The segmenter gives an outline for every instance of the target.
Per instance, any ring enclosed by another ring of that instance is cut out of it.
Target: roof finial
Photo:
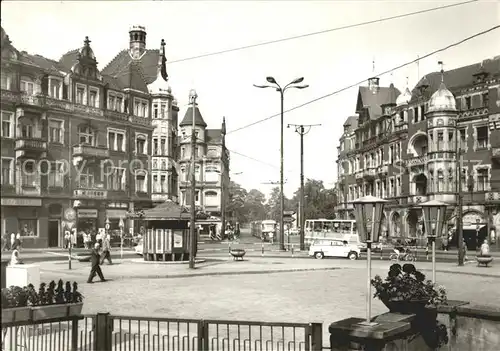
[[[441,75],[441,82],[444,83],[444,65],[443,61],[438,61],[438,65],[440,65],[441,69],[440,71]]]
[[[222,135],[225,135],[226,133],[226,124],[225,117],[223,117],[223,119],[221,131]]]
[[[84,41],[84,45],[87,47],[88,47],[91,41],[90,41],[88,36],[86,36]]]
[[[165,51],[165,46],[166,44],[163,38],[161,41],[161,48],[159,58],[159,73],[164,80],[167,81],[168,81],[168,74],[166,68],[166,63],[167,61]]]
[[[372,73],[375,74],[375,57],[373,57],[372,64]]]
[[[406,76],[406,86],[408,89],[409,85],[409,78],[410,77]]]

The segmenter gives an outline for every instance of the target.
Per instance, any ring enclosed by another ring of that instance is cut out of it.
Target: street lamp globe
[[[352,202],[354,209],[357,230],[360,242],[378,242],[379,239],[384,206],[389,201],[372,196],[365,196]]]
[[[449,204],[439,201],[435,200],[431,200],[420,204],[423,214],[425,229],[426,234],[428,238],[434,239],[442,234],[446,217],[446,211]]]

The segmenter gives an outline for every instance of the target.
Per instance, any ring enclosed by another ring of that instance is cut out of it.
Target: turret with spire
[[[157,76],[155,81],[148,85],[148,89],[152,95],[161,95],[165,96],[171,95],[172,91],[171,87],[168,83],[168,75],[166,71],[165,41],[162,38],[161,42],[160,53],[158,59]]]

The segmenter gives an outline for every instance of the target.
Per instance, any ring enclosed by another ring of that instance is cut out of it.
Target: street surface
[[[67,268],[67,262],[45,262],[40,264],[42,282],[60,279],[77,281],[85,298],[84,313],[109,312],[114,315],[161,316],[165,317],[292,322],[324,322],[325,333],[330,322],[351,316],[363,317],[365,312],[366,262],[337,259],[323,260],[298,260],[290,258],[267,258],[253,257],[241,262],[225,259],[206,258],[205,262],[197,265],[197,269],[191,271],[186,264],[145,263],[139,259],[123,260],[116,259],[117,264],[101,266],[105,277],[112,280],[104,283],[85,284],[90,268],[88,263],[75,263],[71,272]],[[480,304],[500,305],[498,298],[498,287],[500,283],[500,265],[484,268],[471,264],[461,267],[448,263],[438,265],[437,282],[447,288],[449,298]],[[374,261],[372,275],[378,274],[385,276],[391,263],[387,261]],[[416,266],[424,271],[427,277],[431,277],[431,263],[417,261]],[[387,309],[375,298],[373,304],[373,314],[382,313]]]

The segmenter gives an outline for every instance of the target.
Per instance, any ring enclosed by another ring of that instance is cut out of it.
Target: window
[[[400,196],[402,194],[401,177],[398,176],[396,179],[396,196]]]
[[[181,147],[181,159],[184,159],[186,155],[185,151],[186,151],[185,147],[183,147],[185,146]]]
[[[154,104],[153,107],[153,118],[157,118],[159,117],[158,114],[159,113],[158,108],[158,104]]]
[[[465,128],[461,128],[460,130],[459,128],[459,135],[460,139],[459,141],[459,145],[462,150],[466,148],[467,144],[466,143],[466,130]]]
[[[116,107],[116,97],[112,95],[109,95],[108,100],[108,107],[107,105],[108,110],[110,110],[114,111]]]
[[[21,80],[20,85],[20,90],[28,95],[33,95],[34,91],[34,84],[32,81],[26,80]]]
[[[485,168],[477,169],[476,192],[477,191],[485,191],[489,190],[489,169]]]
[[[153,160],[152,167],[153,170],[156,170],[157,168],[157,160]]]
[[[196,190],[195,197],[195,202],[199,202],[199,193],[201,192],[197,191]]]
[[[115,151],[124,152],[125,150],[125,132],[121,131],[112,130],[108,130],[108,148],[111,150]]]
[[[430,193],[434,192],[434,172],[435,171],[431,170],[429,172],[429,182],[427,184],[428,189],[426,190]]]
[[[12,78],[10,73],[6,72],[3,72],[0,74],[1,78],[1,89],[10,90],[11,90]]]
[[[148,104],[147,100],[140,99],[138,98],[134,98],[134,107],[135,115],[141,117],[148,117]]]
[[[168,191],[168,186],[167,179],[166,175],[161,175],[161,192],[163,193],[167,193]]]
[[[22,237],[34,237],[38,236],[37,228],[38,222],[39,221],[35,218],[31,218],[33,219],[18,219],[19,228],[19,232]]]
[[[444,145],[444,136],[442,131],[439,131],[437,134],[437,150],[442,150]]]
[[[96,141],[95,134],[93,130],[92,130],[90,126],[80,126],[79,129],[79,140],[80,144],[82,144],[94,146]]]
[[[442,170],[439,170],[437,173],[438,182],[437,183],[437,192],[441,192],[444,191],[444,175]]]
[[[77,183],[77,187],[79,188],[83,188],[90,189],[94,188],[94,175],[91,171],[90,169],[86,168],[80,174]]]
[[[136,153],[139,154],[145,154],[147,153],[146,146],[146,137],[142,135],[138,135],[136,138]]]
[[[24,138],[29,138],[29,139],[33,138],[33,125],[23,124],[21,124],[21,137]]]
[[[188,180],[188,175],[185,168],[182,168],[181,171],[181,177],[182,181],[187,182]]]
[[[1,171],[2,169],[1,178],[1,184],[4,185],[10,185],[14,186],[15,185],[14,178],[14,159],[10,158],[2,158],[1,161]]]
[[[417,123],[419,120],[419,110],[418,105],[416,108],[415,106],[413,113],[414,111],[414,123]]]
[[[48,127],[49,125],[49,142],[63,144],[64,142],[64,136],[63,121],[55,120],[49,120]]]
[[[165,113],[166,108],[166,104],[161,104],[160,115],[161,118],[165,118],[167,117]]]
[[[98,91],[94,89],[90,89],[89,96],[89,106],[96,107],[100,106],[99,105],[98,98]]]
[[[38,171],[36,165],[34,161],[27,161],[22,163],[20,170],[21,176],[21,186],[23,187],[30,188],[34,188],[38,186],[38,178],[39,180]]]
[[[62,82],[56,79],[51,79],[50,82],[50,93],[51,97],[57,99],[61,99],[62,97]]]
[[[389,181],[389,195],[390,197],[395,196],[395,182],[393,178],[392,177]]]
[[[147,193],[147,188],[146,175],[145,171],[141,171],[136,171],[135,187],[136,191],[137,192]]]
[[[158,140],[157,138],[153,138],[153,155],[155,155],[155,156],[159,154],[159,148],[158,150],[159,145],[158,144]]]
[[[1,110],[2,127],[1,134],[2,132],[1,136],[5,138],[14,138],[15,134],[14,133],[14,115],[12,112],[2,111]]]
[[[64,168],[64,164],[65,163],[56,161],[57,162],[52,162],[50,165],[50,171],[48,175],[48,187],[56,187],[63,188],[64,186],[64,174],[65,172]]]
[[[161,138],[161,155],[166,156],[168,155],[166,148],[166,138]]]
[[[465,97],[465,106],[467,110],[471,109],[471,97],[469,96],[470,97]]]
[[[454,140],[454,131],[449,131],[448,138],[449,149],[453,149],[453,151],[455,147]]]
[[[77,85],[76,94],[76,103],[81,104],[86,104],[85,101],[85,87]]]
[[[488,127],[486,126],[476,127],[477,138],[476,147],[478,149],[484,149],[488,147],[488,141],[489,137],[488,132]]]
[[[161,168],[162,170],[166,170],[167,168],[166,164],[166,160],[162,160],[161,163]]]
[[[119,96],[117,96],[116,99],[115,111],[122,112],[123,110],[122,105],[123,107],[123,97]]]
[[[125,169],[123,168],[113,167],[109,170],[107,178],[107,190],[124,191],[125,189],[125,183],[126,185],[125,176]]]
[[[489,105],[489,93],[487,92],[482,94],[482,103],[483,107],[488,107]]]

